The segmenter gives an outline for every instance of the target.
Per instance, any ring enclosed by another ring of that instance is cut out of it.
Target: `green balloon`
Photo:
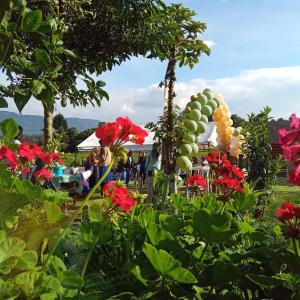
[[[197,96],[197,101],[199,101],[201,105],[205,105],[207,102],[208,101],[206,96],[200,93],[198,93]]]
[[[201,111],[202,106],[200,102],[196,101],[195,101],[191,103],[190,108],[193,109],[197,109],[197,110]]]
[[[191,133],[185,133],[183,136],[182,140],[185,142],[189,143],[193,143],[195,140],[195,135]]]
[[[188,157],[186,156],[179,156],[178,158],[177,156],[176,162],[176,166],[182,170],[182,171],[187,172],[191,170],[192,168],[192,164]]]
[[[207,105],[209,105],[213,110],[214,111],[218,106],[217,102],[213,100],[209,100],[207,103]]]
[[[208,117],[209,116],[212,114],[212,108],[208,105],[204,105],[202,108],[201,112],[203,112],[201,113]]]
[[[202,114],[201,117],[200,121],[204,122],[206,125],[208,122],[208,117],[206,115]]]
[[[192,133],[194,133],[197,129],[197,125],[196,121],[190,120],[185,120],[184,125],[187,130]]]
[[[186,106],[187,107],[191,107],[191,106],[193,102],[192,103],[191,101],[187,103]]]
[[[217,107],[221,106],[220,105],[220,102],[215,96],[212,100],[216,102],[217,103]]]
[[[193,150],[191,145],[189,144],[184,144],[180,146],[180,151],[182,155],[184,155],[188,156],[192,153],[192,149]]]
[[[189,117],[190,119],[195,121],[199,121],[201,118],[201,111],[197,109],[194,109],[190,112]]]
[[[203,134],[206,130],[207,125],[203,121],[199,121],[198,123],[197,121],[197,130],[196,132],[199,136],[199,134]]]
[[[203,94],[207,97],[208,100],[212,99],[214,96],[214,95],[213,91],[207,88],[203,90]]]
[[[198,145],[195,143],[191,143],[190,145],[192,149],[192,153],[189,155],[194,156],[198,153]]]

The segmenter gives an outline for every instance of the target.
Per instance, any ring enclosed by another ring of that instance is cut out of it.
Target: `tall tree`
[[[209,51],[206,45],[197,38],[200,26],[205,29],[204,23],[191,22],[194,14],[180,5],[167,6],[160,0],[121,0],[101,1],[91,0],[29,1],[26,6],[26,1],[3,0],[0,9],[0,67],[5,70],[11,84],[7,86],[0,86],[1,106],[7,106],[6,99],[12,96],[20,112],[32,96],[41,101],[44,107],[45,125],[45,146],[52,138],[52,116],[55,102],[59,100],[64,107],[68,102],[74,106],[91,104],[100,106],[103,98],[108,99],[108,95],[103,89],[104,83],[93,79],[90,74],[95,73],[99,74],[119,64],[133,56],[141,55],[150,58],[157,58],[161,60],[171,59],[172,49],[176,48],[176,59],[183,65],[187,64],[191,66],[198,61],[201,51]],[[79,88],[78,79],[84,83],[85,89]]]
[[[164,169],[167,174],[175,173],[175,152],[173,148],[176,134],[174,130],[175,115],[174,108],[174,100],[176,96],[174,89],[176,78],[176,66],[178,62],[180,67],[187,65],[191,68],[198,62],[202,53],[209,55],[210,51],[209,47],[198,37],[206,30],[206,24],[199,21],[194,21],[195,12],[188,9],[179,4],[174,4],[167,7],[167,13],[174,22],[174,26],[171,34],[176,43],[168,48],[169,57],[169,61],[166,72],[164,81],[165,93],[164,99],[163,124],[163,130],[167,133],[163,139],[163,155]]]
[[[59,133],[67,133],[68,131],[68,125],[67,121],[62,114],[58,114],[54,116],[53,121],[53,128]]]
[[[52,118],[55,101],[61,99],[65,100],[66,95],[72,95],[73,105],[86,105],[88,102],[100,104],[103,97],[109,98],[102,88],[103,84],[93,80],[83,68],[79,74],[79,70],[72,70],[67,66],[78,58],[74,52],[64,46],[62,38],[67,29],[64,22],[57,11],[56,3],[52,1],[30,1],[27,6],[25,1],[16,1],[4,0],[6,7],[2,6],[0,13],[1,18],[0,27],[0,68],[5,71],[9,81],[9,85],[0,85],[0,96],[2,103],[2,107],[7,107],[7,98],[13,98],[18,110],[21,112],[32,96],[41,101],[44,109],[44,147],[50,144],[52,137]],[[86,84],[86,89],[79,89],[77,83],[79,76]]]

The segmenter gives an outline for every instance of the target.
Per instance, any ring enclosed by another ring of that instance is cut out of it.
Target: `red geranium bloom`
[[[118,125],[114,122],[108,122],[108,123],[97,128],[96,133],[96,137],[98,137],[101,141],[103,145],[110,146],[114,144],[118,138],[120,134],[120,129]]]
[[[55,152],[54,152],[50,153],[50,154],[52,161],[55,161],[61,163],[59,164],[63,164],[62,160],[59,154]]]
[[[285,224],[282,231],[284,236],[287,238],[291,238],[300,240],[300,206],[298,206],[290,202],[284,202],[279,209],[277,209],[275,213],[278,217],[281,222]]]
[[[11,168],[14,169],[16,167],[17,163],[17,158],[15,152],[11,150],[6,146],[8,145],[3,145],[0,149],[0,157],[1,155],[2,159],[6,159]]]
[[[49,153],[45,153],[43,152],[39,154],[38,157],[44,161],[45,165],[50,165],[52,160],[51,154]]]
[[[34,172],[34,176],[38,179],[36,180],[50,180],[52,177],[52,175],[50,171],[44,168],[41,168],[43,169]]]
[[[28,141],[25,141],[25,142],[19,145],[18,148],[18,152],[20,156],[21,157],[26,159],[30,161],[34,160],[35,156],[35,152],[32,150]]]
[[[117,206],[115,207],[119,207],[125,211],[130,211],[132,207],[136,204],[135,200],[129,196],[129,191],[124,187],[120,187],[114,182],[109,182],[104,185],[102,189],[104,196],[111,198],[112,202]]]
[[[277,209],[275,213],[280,219],[283,222],[293,219],[295,216],[295,212],[296,210],[298,214],[297,206],[290,202],[284,202],[279,209]]]
[[[115,145],[118,146],[130,140],[135,143],[142,145],[146,136],[148,135],[147,131],[146,131],[137,125],[132,122],[128,117],[124,118],[122,117],[118,117],[115,122],[110,122],[97,128],[96,132],[96,136],[100,139],[102,144],[109,146]]]
[[[30,168],[28,167],[23,167],[21,170],[23,174],[27,177],[30,171]]]
[[[38,156],[39,154],[43,152],[43,148],[39,146],[36,144],[32,144],[31,149],[34,154]]]
[[[204,188],[206,188],[207,187],[205,179],[201,176],[200,175],[196,175],[194,176],[190,176],[188,179],[188,186],[198,186]]]

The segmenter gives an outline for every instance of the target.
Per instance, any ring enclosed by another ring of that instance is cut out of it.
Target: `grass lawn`
[[[289,201],[297,203],[295,204],[300,204],[300,187],[288,184],[287,180],[283,178],[279,178],[278,183],[275,187],[274,189],[275,193],[275,196],[279,204],[283,202],[284,201]]]
[[[268,206],[268,210],[267,214],[268,216],[273,218],[274,216],[275,210],[285,201],[290,201],[296,204],[300,204],[300,187],[292,185],[288,183],[286,178],[278,178],[278,180],[277,184],[274,188],[274,193],[272,197]]]

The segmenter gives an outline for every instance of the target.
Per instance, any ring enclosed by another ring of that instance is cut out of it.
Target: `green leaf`
[[[102,218],[102,204],[101,206],[100,202],[96,202],[98,203],[91,203],[88,207],[88,214],[90,221],[95,222],[97,222],[101,220]]]
[[[166,277],[177,282],[186,283],[195,283],[198,281],[191,272],[185,268],[181,267],[181,263],[164,250],[158,250],[152,245],[145,242],[144,244],[143,251],[151,263],[154,268],[161,276]]]
[[[13,257],[19,257],[22,255],[25,248],[25,242],[18,238],[17,237],[7,238],[4,232],[0,230],[0,265],[8,259],[8,258]]]
[[[22,23],[22,28],[24,32],[33,32],[38,30],[41,24],[42,20],[42,11],[40,10],[36,10],[32,11],[26,12],[23,18]]]
[[[49,293],[45,293],[41,295],[40,294],[40,299],[43,300],[53,300],[57,299],[57,294],[56,292],[53,292]]]
[[[66,54],[68,56],[75,58],[77,58],[76,54],[72,51],[68,49],[63,48],[60,52]]]
[[[30,250],[26,250],[28,251],[24,251],[20,258],[19,263],[18,261],[17,267],[18,269],[33,270],[36,265],[37,265],[38,261],[38,256],[36,252],[37,251]]]
[[[15,104],[17,107],[20,113],[21,113],[23,109],[30,99],[31,95],[32,94],[22,94],[24,93],[20,94],[19,92],[15,92],[14,95],[14,100]]]
[[[149,285],[148,284],[148,281],[142,277],[140,267],[138,265],[134,265],[136,266],[132,267],[130,271],[131,271],[131,272],[136,278],[137,279],[145,286]]]
[[[35,96],[40,94],[42,90],[46,88],[47,87],[43,84],[44,83],[38,80],[33,80],[32,84],[32,88],[31,90],[33,95]]]
[[[31,272],[27,271],[29,272],[24,272],[17,275],[16,275],[15,279],[15,283],[23,292],[26,296],[26,298],[32,298],[30,297],[34,292],[35,288],[35,284],[40,278],[40,274],[36,272]]]
[[[208,242],[220,242],[228,240],[236,231],[236,229],[232,229],[231,226],[232,219],[231,215],[225,213],[221,214],[211,214],[207,209],[201,209],[203,210],[196,211],[193,216],[192,226],[194,233],[202,238]]]
[[[31,202],[23,195],[15,192],[3,192],[1,193],[0,194],[0,218],[1,218],[6,215],[11,215],[12,213],[15,214],[18,210],[18,209],[23,207],[29,203]]]
[[[44,204],[45,211],[47,216],[47,219],[49,223],[55,223],[59,221],[62,217],[61,211],[59,206],[56,204],[55,203],[46,201]]]
[[[284,283],[284,280],[277,278],[263,275],[249,274],[245,276],[253,282],[263,288],[270,289],[274,287],[278,286]]]
[[[39,186],[38,185],[34,185],[31,181],[27,180],[15,180],[15,184],[16,188],[19,193],[24,195],[27,198],[33,200],[40,200],[40,198],[42,198],[43,193],[43,189]]]
[[[255,228],[250,225],[249,223],[245,222],[238,222],[238,226],[240,230],[241,235],[242,234],[245,234],[255,232]]]
[[[201,284],[201,286],[212,286],[221,285],[238,279],[242,276],[241,275],[238,268],[234,265],[223,261],[218,261],[211,265],[208,265],[200,275],[199,281]]]
[[[37,47],[34,51],[34,55],[36,63],[40,66],[44,68],[48,68],[51,64],[51,60],[50,57],[46,51],[42,49],[38,48]]]
[[[19,132],[18,124],[17,123],[14,119],[10,118],[3,120],[0,124],[0,128],[5,138],[9,138],[7,139],[13,138],[17,136]]]
[[[8,106],[8,104],[6,100],[2,97],[0,97],[0,108],[7,108]]]
[[[164,241],[169,241],[174,240],[174,239],[170,232],[167,231],[162,228],[158,225],[154,223],[147,225],[146,229],[148,236],[152,244],[156,246],[160,243]]]

